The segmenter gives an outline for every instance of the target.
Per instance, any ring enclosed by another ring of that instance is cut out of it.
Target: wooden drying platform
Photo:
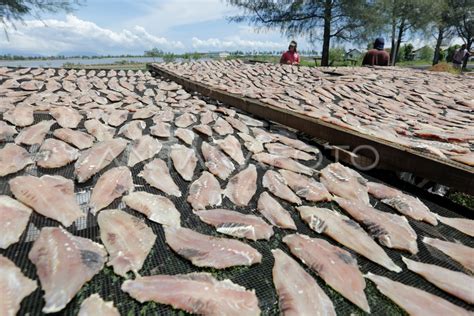
[[[169,71],[157,64],[148,64],[148,69],[181,85],[186,89],[191,90],[252,114],[260,118],[282,124],[302,132],[332,145],[342,146],[346,149],[352,150],[360,146],[372,147],[379,153],[379,159],[374,168],[403,172],[409,172],[474,196],[474,168],[457,162],[444,160],[435,156],[367,135],[340,127],[303,114],[265,104],[257,100],[244,97],[224,91],[211,88],[207,85],[184,78]],[[363,150],[356,154],[364,156]]]

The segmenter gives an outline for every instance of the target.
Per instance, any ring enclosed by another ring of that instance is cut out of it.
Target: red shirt
[[[388,53],[387,52],[383,50],[372,49],[368,51],[364,57],[362,64],[363,65],[368,65],[375,66],[373,65],[380,66],[388,66],[389,64],[390,57]]]
[[[280,63],[285,64],[299,64],[300,62],[300,58],[298,53],[296,52],[286,51],[282,56],[280,60]]]

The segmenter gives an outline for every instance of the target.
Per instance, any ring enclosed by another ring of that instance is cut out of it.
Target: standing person
[[[389,66],[390,57],[388,53],[384,50],[384,39],[380,37],[375,40],[373,47],[373,49],[369,50],[364,57],[362,64],[362,65],[377,66]]]
[[[455,53],[453,57],[453,67],[457,69],[461,69],[462,66],[465,58],[469,58],[470,55],[468,51],[467,50],[467,45],[465,44],[463,44]]]
[[[283,54],[280,60],[280,63],[283,64],[299,65],[300,61],[300,58],[298,53],[297,52],[297,45],[296,41],[291,41],[288,49],[289,50],[284,53]]]

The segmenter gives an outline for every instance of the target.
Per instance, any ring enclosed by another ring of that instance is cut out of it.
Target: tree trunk
[[[396,28],[397,26],[395,17],[392,20],[391,45],[390,57],[390,61],[391,65],[394,65],[395,61],[394,54],[395,56],[395,46]]]
[[[435,65],[439,63],[440,52],[440,48],[443,40],[444,34],[445,29],[441,26],[439,26],[438,29],[438,33],[436,45],[435,49],[434,54],[432,65]]]
[[[332,9],[332,0],[325,0],[324,21],[323,40],[322,55],[321,66],[329,66],[329,55],[330,43],[331,31]]]
[[[469,55],[466,55],[463,61],[462,69],[467,69],[467,64],[469,59]],[[472,51],[471,50],[471,47],[473,42],[471,38],[467,43],[467,47],[466,47],[468,52]]]
[[[401,43],[405,29],[405,21],[403,18],[400,24],[397,40],[396,47],[393,60],[392,65],[395,66]]]

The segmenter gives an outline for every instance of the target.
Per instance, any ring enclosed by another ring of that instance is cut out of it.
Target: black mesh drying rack
[[[191,263],[173,252],[166,244],[161,225],[148,220],[145,216],[128,208],[118,199],[107,208],[120,208],[127,212],[145,220],[157,236],[156,243],[146,260],[143,269],[139,271],[142,276],[161,274],[180,274],[194,272],[209,272],[219,279],[228,279],[249,289],[255,289],[263,315],[279,315],[278,299],[272,281],[273,258],[270,251],[275,248],[279,248],[290,255],[289,249],[280,241],[284,236],[295,232],[274,227],[274,236],[268,241],[244,241],[262,253],[263,258],[261,263],[250,267],[238,267],[221,270],[194,267]],[[402,255],[409,258],[463,272],[468,273],[463,267],[442,253],[425,245],[420,239],[425,236],[460,242],[474,248],[474,239],[450,227],[440,223],[435,227],[425,223],[408,219],[418,236],[419,253],[415,255],[383,247],[396,264],[405,269],[400,273],[391,272],[349,250],[356,258],[363,273],[371,272],[427,291],[471,311],[474,310],[472,306],[440,290],[416,274],[407,270],[401,259]],[[111,267],[106,267],[86,284],[59,315],[77,315],[81,302],[93,293],[98,293],[104,300],[112,301],[122,315],[184,315],[188,313],[167,306],[152,302],[141,304],[119,289],[125,279],[114,274]],[[27,277],[38,280],[35,267],[28,259],[28,254],[41,227],[58,226],[59,223],[33,212],[26,230],[19,241],[0,253],[13,261]],[[186,201],[190,182],[184,181],[174,169],[168,155],[170,145],[181,141],[172,137],[160,140],[164,145],[157,157],[167,161],[171,175],[183,193],[181,198],[170,197],[181,214],[182,225],[208,235],[220,235],[214,228],[200,221]],[[367,279],[366,293],[373,315],[402,315],[406,313],[378,291],[373,283]],[[31,166],[20,172],[0,179],[0,194],[12,195],[9,189],[8,181],[18,175],[27,174],[38,176],[46,174],[60,175],[73,180],[73,163],[58,169],[44,169]],[[317,281],[334,303],[338,315],[360,315],[365,313],[329,287],[315,273],[304,267]],[[260,164],[250,158],[251,154],[242,146],[243,150],[248,162],[256,165],[258,174],[258,189],[248,207],[236,207],[225,197],[220,207],[258,215],[255,210],[258,197],[264,190],[261,184],[261,178],[269,166]],[[102,173],[118,165],[126,165],[127,152],[124,152],[110,165],[84,184],[75,183],[76,196],[82,208],[86,211],[91,189]],[[75,235],[88,238],[96,242],[101,242],[96,217],[88,212],[86,219],[75,223],[67,230]],[[18,315],[41,315],[44,303],[42,290],[40,287],[23,301]],[[293,206],[279,199],[280,203],[289,211],[297,226],[298,233],[325,239],[344,248],[336,242],[311,230],[299,217],[297,212]],[[144,191],[162,195],[164,194],[146,184],[138,175],[147,160],[131,168],[136,191]],[[434,212],[443,216],[460,217],[454,210],[449,210],[432,201],[422,197],[422,201]],[[195,139],[194,147],[200,159],[192,181],[199,177],[204,168],[200,148],[203,140],[210,141],[202,136]],[[266,130],[292,136],[293,132],[270,122],[264,122]],[[393,212],[391,208],[371,198],[371,204],[382,211]],[[341,211],[335,203],[305,203],[305,205],[314,205]],[[35,113],[35,123],[51,118],[47,113]],[[317,169],[322,169],[332,161],[324,155]],[[371,181],[381,182],[369,174],[361,174]],[[27,149],[33,154],[38,151],[38,146],[31,146]],[[149,133],[149,127],[154,124],[148,118],[145,133]],[[52,137],[52,131],[60,126],[55,124],[46,138]],[[205,98],[208,103],[214,102],[217,106],[226,106]],[[312,142],[303,135],[296,135],[301,139]],[[303,164],[314,166],[314,160]],[[225,187],[226,182],[220,180],[221,187]],[[236,166],[236,173],[244,168]],[[84,130],[82,121],[79,130]],[[129,278],[134,278],[130,272]]]

